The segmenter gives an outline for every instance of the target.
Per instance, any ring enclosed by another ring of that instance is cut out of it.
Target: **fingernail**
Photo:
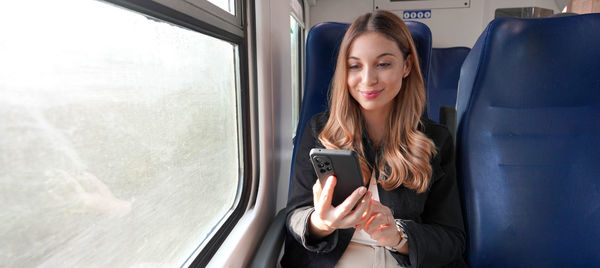
[[[359,191],[360,194],[364,194],[366,192],[366,188],[365,187],[361,187],[359,190]]]

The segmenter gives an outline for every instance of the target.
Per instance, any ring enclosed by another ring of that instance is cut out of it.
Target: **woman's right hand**
[[[358,188],[339,205],[336,208],[331,205],[334,190],[337,180],[335,176],[330,176],[323,187],[318,179],[313,186],[313,194],[315,211],[310,215],[310,222],[309,231],[311,235],[317,238],[322,238],[332,233],[337,229],[342,229],[354,227],[363,223],[369,218],[371,201],[371,193],[363,186]],[[362,197],[362,200],[354,210],[352,208]]]

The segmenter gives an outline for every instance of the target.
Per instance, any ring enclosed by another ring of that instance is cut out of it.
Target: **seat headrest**
[[[496,105],[534,105],[541,106],[559,102],[579,103],[588,97],[591,88],[598,88],[600,53],[599,47],[600,37],[597,30],[600,13],[576,16],[535,19],[500,18],[491,22],[479,38],[462,66],[460,82],[459,98],[463,100],[484,98]],[[457,121],[464,114],[467,106],[463,101],[457,109]]]
[[[447,48],[432,48],[431,57],[429,79],[427,90],[427,113],[430,119],[439,122],[439,114],[441,106],[450,106],[454,107],[456,103],[456,95],[458,86],[458,82],[460,74],[460,69],[465,58],[471,49],[467,47],[449,47]]]

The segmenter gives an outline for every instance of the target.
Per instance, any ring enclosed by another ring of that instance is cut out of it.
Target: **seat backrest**
[[[431,57],[428,86],[427,91],[427,106],[429,118],[440,123],[439,116],[441,106],[450,106],[454,107],[456,103],[456,97],[461,66],[470,49],[467,47],[451,47],[447,48],[432,48]]]
[[[294,164],[296,156],[296,147],[304,130],[306,124],[312,116],[327,109],[328,107],[328,94],[330,84],[335,68],[339,46],[346,31],[349,26],[347,23],[325,22],[316,25],[312,27],[308,35],[306,43],[306,75],[305,86],[297,130],[292,159]],[[421,69],[424,81],[427,81],[428,75],[432,40],[430,30],[424,23],[409,21],[405,22],[410,31],[417,49]],[[293,164],[291,174],[293,174]]]
[[[567,17],[539,19],[500,18],[491,22],[479,38],[462,66],[457,99],[457,165],[468,237],[467,250],[470,267],[600,267],[600,130],[600,24],[600,13]]]

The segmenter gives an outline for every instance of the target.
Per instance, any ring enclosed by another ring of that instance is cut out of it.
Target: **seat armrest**
[[[451,106],[441,106],[440,109],[439,117],[440,123],[446,126],[449,130],[453,138],[453,140],[456,140],[456,111],[455,107]]]
[[[278,212],[269,225],[262,240],[259,245],[251,262],[250,263],[249,267],[253,268],[276,267],[283,244],[285,236],[285,221],[286,217],[285,208]]]

